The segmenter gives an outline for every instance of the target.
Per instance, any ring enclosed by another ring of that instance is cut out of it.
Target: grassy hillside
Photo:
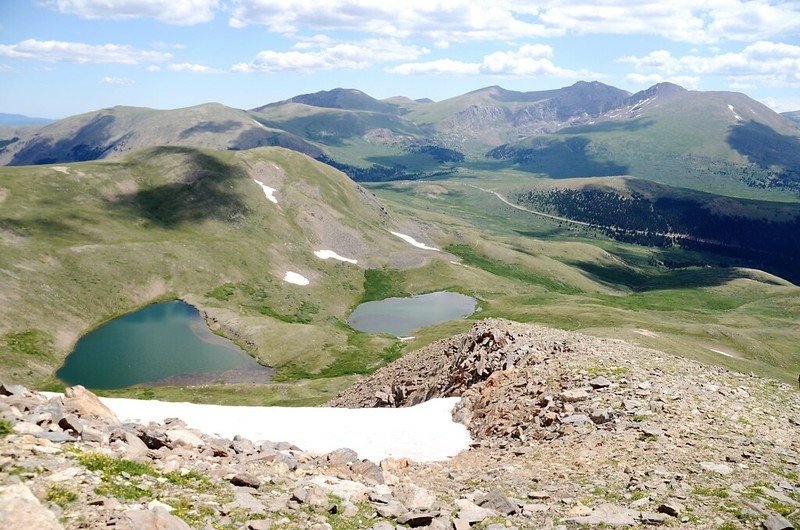
[[[441,227],[449,244],[444,248],[460,258],[460,266],[452,270],[444,264],[408,271],[406,283],[428,289],[446,282],[467,287],[466,292],[480,299],[482,310],[474,317],[499,316],[628,340],[638,344],[746,372],[751,371],[790,382],[796,381],[800,360],[796,345],[800,339],[800,288],[776,276],[736,265],[736,260],[715,253],[683,249],[679,247],[650,248],[611,240],[600,231],[539,216],[504,204],[494,195],[469,186],[476,179],[450,179],[441,181],[370,184],[370,188],[395,209]],[[409,349],[450,333],[465,329],[465,324],[453,323],[421,333]],[[500,190],[503,184],[513,189],[513,181],[498,179],[492,187]]]
[[[425,263],[427,253],[415,249],[387,232],[394,229],[420,236],[419,228],[410,221],[395,222],[375,199],[343,174],[298,153],[278,148],[225,152],[172,147],[139,151],[119,161],[0,169],[0,373],[0,379],[43,385],[80,335],[109,318],[155,300],[182,297],[205,310],[218,331],[234,339],[264,363],[279,368],[279,376],[293,378],[324,371],[329,377],[366,370],[385,358],[393,340],[356,333],[343,323],[348,311],[363,296],[365,269]],[[359,261],[358,266],[314,257],[313,250],[330,249]],[[285,271],[299,272],[312,282],[308,287],[297,286],[282,281]],[[254,179],[276,189],[277,204],[271,203]]]

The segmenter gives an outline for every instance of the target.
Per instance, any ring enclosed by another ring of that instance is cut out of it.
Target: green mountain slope
[[[222,332],[237,340],[265,364],[299,373],[312,373],[348,358],[351,370],[363,370],[381,360],[381,351],[393,342],[387,338],[363,336],[342,324],[348,311],[362,297],[365,269],[385,266],[420,266],[433,253],[420,251],[389,233],[389,229],[425,238],[413,222],[392,219],[374,197],[343,174],[301,154],[278,147],[226,152],[177,147],[164,147],[135,152],[119,160],[50,166],[0,168],[0,349],[0,379],[39,381],[48,377],[81,334],[106,319],[158,299],[181,297],[200,306]],[[327,249],[358,261],[358,265],[317,258],[312,252]],[[309,278],[309,286],[296,286],[282,280],[288,270]],[[276,190],[274,204],[255,180]],[[28,341],[35,346],[20,349]]]
[[[135,149],[160,145],[174,145],[221,149],[248,149],[261,146],[274,145],[283,146],[315,156],[319,151],[306,142],[285,132],[268,128],[256,121],[244,111],[217,104],[205,104],[200,106],[166,111],[133,107],[115,107],[64,119],[37,130],[0,151],[0,162],[10,165],[22,165],[73,162],[119,157]]]
[[[555,133],[530,137],[518,143],[504,145],[487,152],[490,158],[509,161],[519,169],[543,174],[555,178],[614,175],[632,175],[667,184],[727,195],[755,195],[758,189],[800,190],[800,132],[790,121],[743,94],[726,92],[703,92],[687,91],[673,85],[663,84],[632,96],[623,107],[608,112],[590,124],[562,129]]]

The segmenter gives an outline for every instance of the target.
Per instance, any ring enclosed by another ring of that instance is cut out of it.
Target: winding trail
[[[596,224],[554,215],[539,211],[530,209],[520,205],[512,203],[502,195],[496,191],[465,183],[457,183],[494,195],[505,204],[515,209],[553,220],[570,223],[591,228],[640,235],[654,235],[674,239],[682,239],[732,248],[740,248],[740,247],[714,240],[699,238],[685,233],[650,231],[635,229],[627,229],[617,226]]]

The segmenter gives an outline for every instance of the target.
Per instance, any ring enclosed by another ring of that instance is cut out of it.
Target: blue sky
[[[115,105],[175,108],[213,101],[240,108],[250,108],[304,93],[339,87],[358,88],[379,99],[396,95],[439,100],[493,84],[516,90],[539,90],[570,85],[579,80],[596,80],[634,92],[661,81],[672,81],[691,89],[742,91],[780,111],[800,109],[800,1],[741,0],[668,0],[544,0],[539,2],[512,0],[111,0],[0,0],[0,112],[56,118]]]

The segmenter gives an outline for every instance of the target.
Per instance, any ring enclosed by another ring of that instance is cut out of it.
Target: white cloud
[[[634,84],[647,87],[664,82],[670,82],[681,86],[688,89],[696,89],[699,87],[700,79],[698,76],[663,76],[659,74],[648,74],[630,73],[625,77]]]
[[[403,44],[395,40],[369,39],[364,41],[354,42],[334,42],[317,43],[310,41],[302,42],[301,51],[295,50],[282,52],[270,50],[261,51],[252,62],[235,64],[231,69],[236,72],[257,72],[295,71],[306,72],[334,69],[363,69],[377,63],[417,57],[430,52],[426,48]]]
[[[800,111],[800,96],[796,97],[778,98],[769,97],[759,100],[763,103],[777,112]]]
[[[66,14],[72,14],[89,19],[108,19],[112,20],[145,17],[154,18],[166,23],[184,25],[189,25],[207,22],[213,19],[220,6],[218,0],[49,0],[47,4]]]
[[[54,40],[42,41],[34,39],[29,39],[16,44],[6,45],[0,44],[0,56],[21,59],[27,59],[54,62],[103,63],[133,64],[148,63],[167,61],[171,58],[171,54],[162,52],[141,50],[125,45],[109,44],[97,45],[75,42],[53,41]]]
[[[104,84],[119,86],[123,86],[132,84],[133,82],[131,79],[122,77],[115,77],[107,76],[102,78],[100,82]]]
[[[171,71],[175,72],[179,72],[198,73],[205,74],[222,73],[218,70],[204,65],[192,63],[172,63],[174,64],[169,64],[166,68]]]
[[[760,41],[746,46],[741,52],[725,53],[706,56],[690,55],[675,57],[667,50],[659,50],[642,57],[633,56],[621,57],[618,61],[632,64],[637,74],[674,76],[681,75],[703,75],[726,76],[730,86],[737,87],[753,85],[757,86],[786,87],[800,87],[800,46],[766,41]]]
[[[161,70],[160,66],[154,65],[150,65],[146,67],[146,70],[149,72],[158,72]]]
[[[614,34],[657,35],[674,41],[706,44],[728,40],[756,41],[800,32],[800,5],[797,1],[777,0],[672,0],[668,3],[661,0],[541,0],[534,3],[527,0],[405,0],[401,2],[387,2],[383,0],[328,0],[324,2],[313,2],[309,0],[232,0],[229,22],[232,26],[264,25],[271,31],[288,34],[312,31],[354,31],[398,38],[423,38],[438,44],[473,40],[500,41],[571,34]]]
[[[550,59],[553,54],[553,50],[550,46],[539,44],[525,45],[514,51],[496,52],[484,56],[481,62],[465,62],[447,59],[416,63],[405,63],[386,70],[392,73],[407,75],[414,74],[475,74],[530,77],[535,76],[550,76],[564,78],[601,78],[601,74],[585,70],[570,70],[556,66]]]

